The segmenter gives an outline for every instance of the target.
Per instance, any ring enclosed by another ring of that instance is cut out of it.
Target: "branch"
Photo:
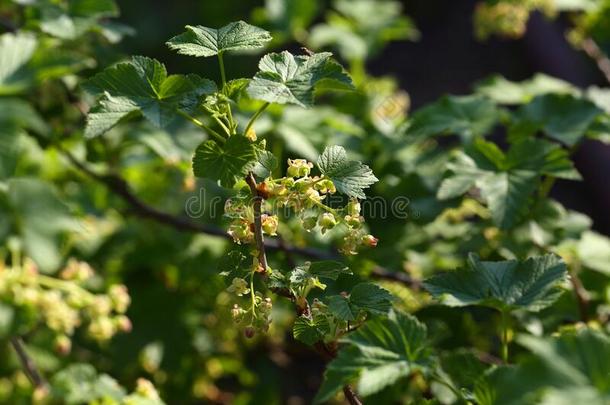
[[[14,336],[9,339],[18,357],[24,371],[28,377],[35,388],[45,388],[47,384],[46,380],[42,376],[33,360],[29,356],[25,348],[23,340],[20,337]]]
[[[361,401],[351,387],[351,386],[347,385],[343,387],[343,391],[346,399],[350,405],[362,405]]]
[[[246,181],[252,193],[253,199],[254,221],[254,232],[256,247],[258,254],[259,265],[263,268],[262,273],[266,275],[268,266],[265,249],[266,248],[263,236],[262,223],[262,209],[261,209],[263,198],[259,194],[256,181],[252,173],[249,173],[246,177]]]
[[[58,147],[59,149],[73,165],[90,178],[104,185],[111,191],[119,196],[131,206],[131,213],[137,216],[149,219],[174,228],[181,231],[200,233],[221,237],[231,240],[232,238],[227,232],[214,226],[195,222],[188,218],[174,215],[161,211],[145,203],[134,194],[125,180],[116,175],[108,175],[98,174],[76,158],[68,151]],[[336,252],[307,247],[302,247],[291,245],[280,239],[267,239],[263,241],[264,250],[271,250],[282,251],[289,256],[293,254],[319,260],[337,259],[341,256]],[[384,279],[399,282],[416,289],[420,287],[419,281],[411,278],[408,274],[401,272],[393,272],[377,265],[370,274],[377,279]]]
[[[602,73],[607,81],[610,83],[610,60],[608,57],[598,45],[592,38],[585,38],[580,45],[584,52],[591,58],[596,62],[598,68]]]

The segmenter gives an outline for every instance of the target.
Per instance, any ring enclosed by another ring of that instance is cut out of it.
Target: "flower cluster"
[[[373,247],[377,245],[377,239],[366,232],[364,220],[360,212],[360,203],[356,200],[351,200],[343,209],[335,209],[324,203],[327,197],[337,192],[335,185],[331,180],[323,176],[310,176],[313,164],[303,159],[288,159],[287,177],[276,179],[269,178],[259,185],[259,193],[265,197],[265,211],[271,211],[283,208],[288,208],[294,211],[300,219],[302,227],[308,232],[318,228],[322,234],[341,226],[344,234],[340,249],[343,254],[350,255],[355,255],[362,246]],[[224,214],[231,219],[228,232],[238,244],[254,243],[254,215],[249,198],[241,195],[226,201]],[[261,214],[263,233],[272,236],[276,235],[279,222],[277,215]]]
[[[104,294],[95,294],[86,289],[85,285],[94,275],[94,271],[88,264],[71,259],[57,278],[40,274],[35,264],[29,260],[25,260],[23,264],[10,267],[0,264],[0,301],[5,302],[26,314],[33,324],[43,322],[55,335],[55,349],[64,355],[71,350],[71,337],[74,333],[75,329],[87,321],[87,333],[95,340],[104,342],[120,331],[126,332],[131,329],[131,324],[125,313],[130,303],[130,298],[126,287],[122,285],[114,285]]]
[[[246,281],[238,278],[234,278],[232,285],[226,290],[234,293],[239,296],[246,294],[251,293],[251,301],[246,309],[236,303],[232,306],[231,313],[233,321],[238,325],[244,325],[244,335],[249,338],[253,337],[257,330],[264,332],[268,331],[271,321],[271,312],[273,307],[272,300],[268,297],[264,297],[258,292],[254,293],[248,288],[244,289],[244,285],[247,285]],[[236,285],[240,287],[235,288]]]

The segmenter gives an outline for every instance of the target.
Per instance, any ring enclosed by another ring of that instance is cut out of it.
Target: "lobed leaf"
[[[344,148],[340,146],[328,146],[318,159],[317,164],[322,174],[330,179],[334,184],[338,191],[350,197],[365,199],[364,189],[369,187],[378,181],[369,167],[357,161],[352,161],[347,158],[347,154]]]
[[[232,187],[237,179],[244,176],[247,172],[251,170],[256,161],[256,150],[254,145],[246,137],[235,135],[228,138],[224,145],[220,145],[214,141],[210,140],[204,142],[199,145],[196,150],[193,159],[193,169],[195,176],[207,178],[214,180],[219,180],[222,185],[226,187]]]

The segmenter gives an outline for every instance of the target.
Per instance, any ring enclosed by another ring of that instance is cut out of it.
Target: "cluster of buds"
[[[248,308],[242,308],[237,302],[231,309],[231,315],[235,324],[240,325],[245,325],[244,330],[244,335],[248,338],[253,337],[257,331],[266,332],[268,331],[272,320],[271,317],[271,313],[273,306],[271,298],[267,297],[263,298],[259,293],[256,293],[253,300]]]
[[[364,226],[364,217],[360,216],[361,210],[361,206],[359,202],[351,199],[345,208],[345,213],[343,220],[349,230],[346,234],[339,249],[342,254],[349,255],[356,255],[360,247],[374,247],[377,245],[378,239],[367,232]]]
[[[510,38],[519,38],[525,33],[530,13],[537,10],[548,16],[553,16],[556,12],[552,0],[503,0],[492,3],[488,2],[480,2],[475,9],[474,18],[475,31],[478,38],[485,39],[494,34]]]
[[[59,353],[66,354],[71,350],[71,337],[77,328],[87,321],[87,332],[96,341],[104,341],[121,331],[126,332],[131,329],[131,324],[125,313],[130,303],[130,298],[125,285],[113,285],[106,294],[94,294],[85,288],[86,283],[94,276],[94,272],[88,264],[71,259],[57,278],[40,274],[34,262],[26,259],[22,265],[14,264],[12,268],[0,263],[0,300],[14,306],[17,310],[27,313],[34,323],[43,322],[55,335],[55,348]]]
[[[252,209],[247,200],[242,198],[236,198],[232,199],[228,199],[225,204],[224,211],[224,215],[232,220],[229,226],[228,233],[233,239],[235,243],[242,244],[252,243],[254,240],[254,214]],[[275,215],[261,214],[262,232],[272,237],[276,235],[279,222],[279,218]]]

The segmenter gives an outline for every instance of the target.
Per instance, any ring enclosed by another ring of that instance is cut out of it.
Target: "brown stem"
[[[256,246],[258,253],[258,258],[259,264],[262,268],[262,273],[266,275],[268,268],[262,226],[262,203],[263,199],[259,194],[256,181],[252,173],[249,173],[246,177],[246,181],[251,190],[253,198],[254,222],[254,233]]]
[[[585,38],[580,45],[584,52],[591,58],[596,62],[598,68],[602,73],[607,81],[610,83],[610,60],[608,57],[598,45],[592,38]]]
[[[362,405],[361,401],[353,390],[349,385],[347,385],[343,387],[343,391],[346,399],[350,405]]]
[[[39,388],[43,388],[47,386],[47,383],[38,370],[36,365],[27,352],[23,340],[19,337],[14,336],[9,339],[18,357],[24,371],[30,380],[34,387]]]

